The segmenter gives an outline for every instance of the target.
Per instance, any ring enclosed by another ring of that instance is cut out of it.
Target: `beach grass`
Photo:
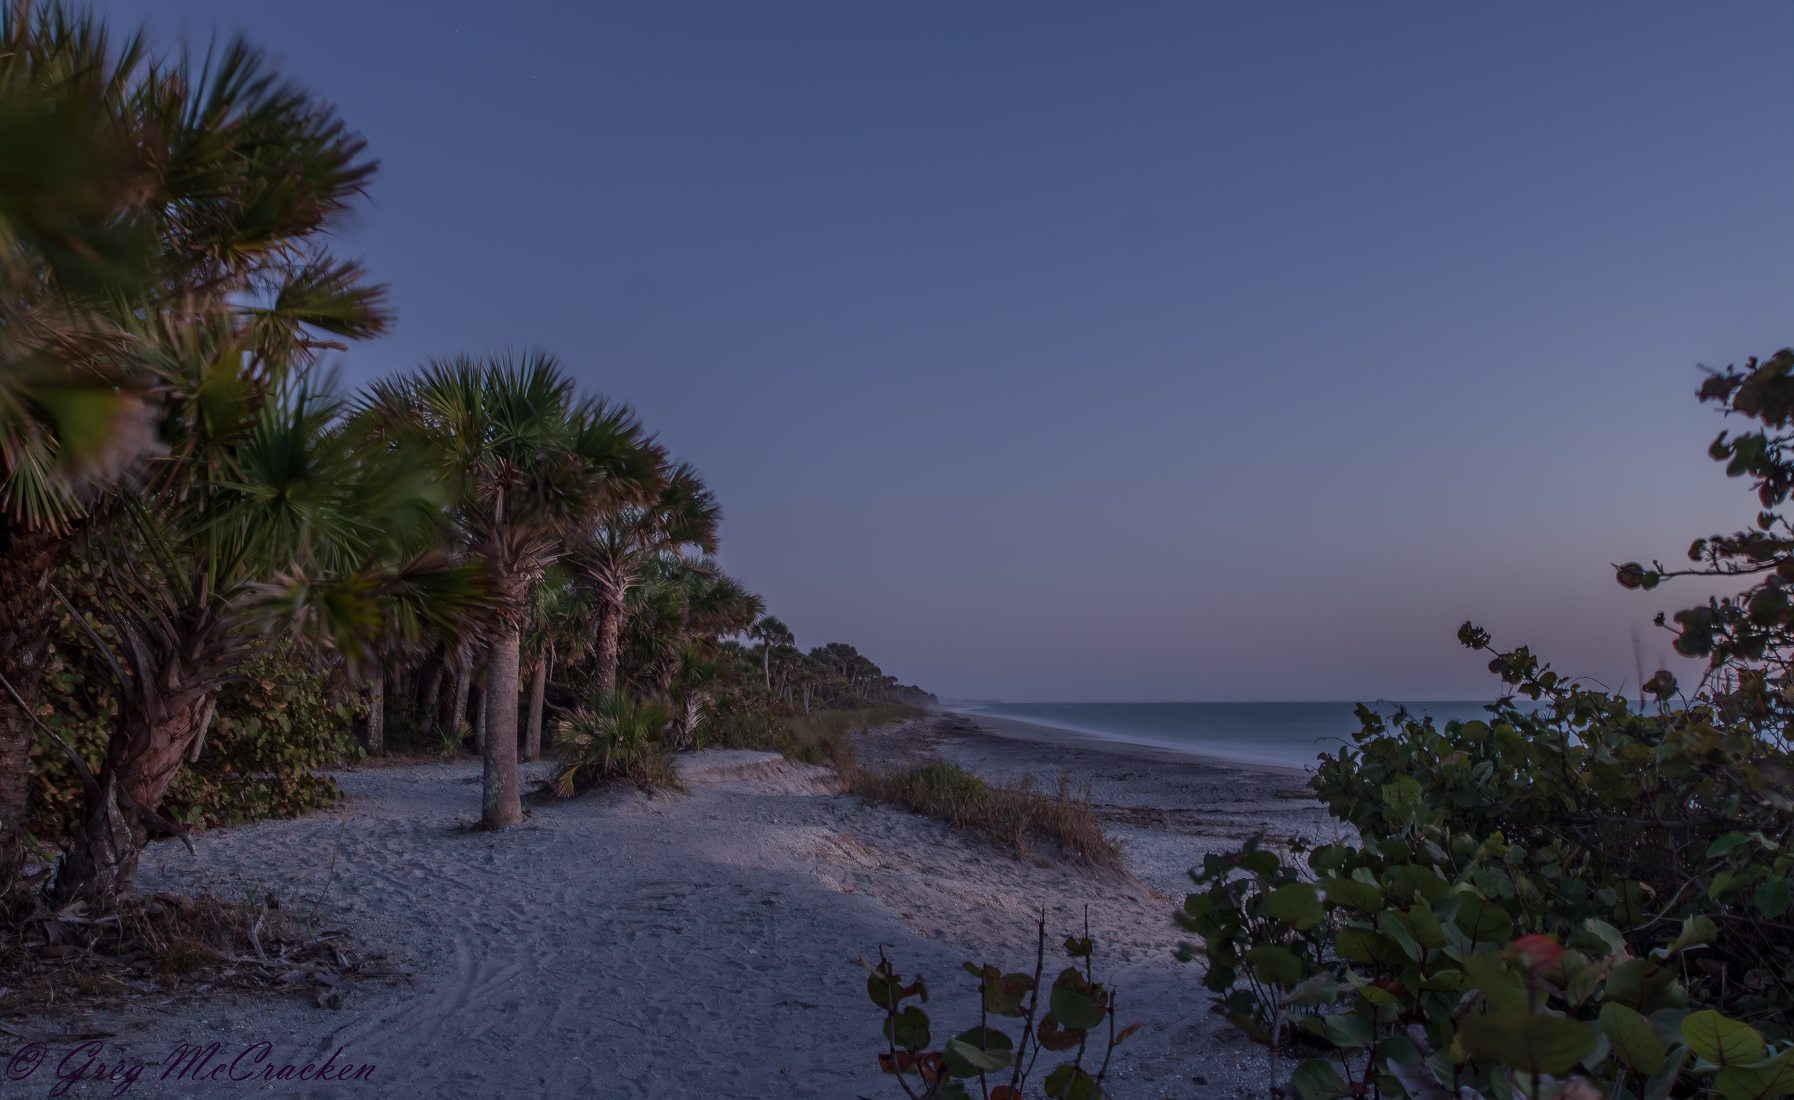
[[[1061,772],[1055,792],[1037,790],[1026,776],[1016,785],[993,785],[961,766],[937,759],[890,771],[855,769],[848,776],[848,790],[868,800],[892,805],[941,820],[952,827],[971,834],[1017,858],[1026,858],[1049,847],[1070,863],[1110,870],[1124,869],[1120,847],[1103,831],[1089,798],[1073,795],[1069,776]]]
[[[777,751],[793,761],[831,766],[845,775],[854,771],[856,759],[854,740],[856,734],[866,730],[921,718],[928,712],[921,707],[900,702],[860,708],[819,710],[803,715],[768,719],[762,723],[730,729],[722,739],[723,746]]]

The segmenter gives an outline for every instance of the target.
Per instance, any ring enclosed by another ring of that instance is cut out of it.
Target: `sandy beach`
[[[1031,956],[1034,913],[1044,908],[1054,940],[1090,921],[1102,973],[1119,992],[1119,1016],[1144,1023],[1111,1068],[1112,1095],[1123,1098],[1224,1096],[1264,1087],[1259,1051],[1212,1015],[1196,969],[1172,958],[1181,935],[1170,920],[1190,865],[1256,831],[1326,837],[1331,829],[1317,803],[1289,796],[1300,774],[1209,762],[1017,722],[943,714],[864,736],[859,755],[872,765],[936,754],[997,781],[1029,777],[1049,789],[1062,771],[1093,800],[1127,857],[1126,876],[1008,858],[927,819],[840,794],[833,773],[760,752],[707,751],[682,759],[685,795],[611,790],[573,801],[536,804],[525,827],[495,835],[468,828],[478,811],[478,761],[355,768],[339,776],[349,798],[330,812],[199,835],[196,858],[174,843],[146,852],[139,891],[271,892],[407,972],[406,978],[360,980],[337,1011],[297,998],[207,996],[60,1018],[8,1022],[21,1036],[45,1042],[50,1058],[7,1095],[49,1095],[63,1052],[96,1033],[106,1060],[145,1063],[130,1096],[222,1095],[254,1091],[296,1096],[899,1097],[875,1069],[880,1027],[857,960],[884,948],[902,972],[927,975],[937,1032],[976,1024],[965,960],[1020,968]],[[169,1070],[177,1045],[215,1043],[226,1061],[259,1042],[267,1064],[321,1062],[374,1066],[363,1083],[192,1084]],[[70,1095],[110,1095],[117,1086],[83,1081]]]

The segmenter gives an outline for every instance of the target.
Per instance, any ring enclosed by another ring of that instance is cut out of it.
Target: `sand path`
[[[1254,1083],[1255,1053],[1217,1025],[1195,971],[1171,958],[1179,936],[1167,918],[1171,902],[1132,879],[1014,861],[953,835],[934,822],[836,794],[829,773],[758,752],[701,752],[683,761],[688,794],[651,798],[624,790],[535,807],[525,826],[496,836],[466,828],[478,805],[478,762],[359,769],[340,776],[350,798],[332,812],[208,833],[198,838],[198,860],[165,843],[147,853],[140,889],[275,891],[289,910],[308,911],[328,881],[318,918],[409,968],[409,981],[358,983],[340,1011],[282,998],[201,998],[184,1011],[118,1012],[58,1026],[111,1031],[106,1055],[150,1064],[129,1096],[265,1093],[299,1096],[895,1097],[901,1094],[875,1071],[879,1016],[864,996],[864,972],[855,961],[885,946],[901,970],[929,976],[938,1037],[977,1023],[961,962],[971,959],[1019,969],[1032,955],[1032,913],[1044,905],[1056,937],[1081,925],[1088,905],[1102,970],[1122,995],[1122,1017],[1146,1022],[1110,1074],[1116,1097],[1229,1095],[1236,1083]],[[365,1085],[270,1084],[204,1086],[157,1079],[175,1044],[218,1040],[226,1056],[266,1039],[276,1060],[302,1064],[344,1049],[338,1060],[377,1066]],[[47,1075],[20,1095],[47,1094]],[[73,1095],[108,1094],[86,1082]]]

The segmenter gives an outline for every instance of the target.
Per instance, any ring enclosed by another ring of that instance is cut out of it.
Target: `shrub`
[[[1712,447],[1733,476],[1754,476],[1762,508],[1753,530],[1696,541],[1687,572],[1757,577],[1755,589],[1674,615],[1679,652],[1709,658],[1708,676],[1690,697],[1663,671],[1642,686],[1653,701],[1639,704],[1573,683],[1523,648],[1499,653],[1486,633],[1467,623],[1459,635],[1527,706],[1503,698],[1484,720],[1446,724],[1361,710],[1353,745],[1323,759],[1311,787],[1359,841],[1274,852],[1252,842],[1233,856],[1207,856],[1177,920],[1201,939],[1217,1010],[1272,1048],[1273,1085],[1278,1086],[1278,1054],[1292,1043],[1332,1052],[1301,1063],[1288,1082],[1305,1100],[1364,1095],[1539,1097],[1776,1096],[1794,1094],[1794,921],[1789,913],[1794,851],[1794,759],[1787,734],[1794,696],[1789,658],[1794,652],[1794,532],[1773,512],[1794,488],[1794,351],[1712,376],[1700,395],[1765,426]],[[1622,585],[1650,590],[1677,571],[1630,562],[1617,570]]]
[[[1073,796],[1068,777],[1062,772],[1055,793],[1050,796],[1034,789],[1026,777],[1016,786],[991,786],[975,774],[950,762],[931,760],[892,773],[858,769],[850,775],[849,791],[869,800],[886,803],[942,820],[954,828],[967,831],[1020,859],[1028,856],[1038,842],[1050,843],[1068,860],[1089,866],[1120,870],[1122,862],[1119,848],[1103,830],[1088,799]]]
[[[1046,933],[1044,917],[1037,924],[1037,953],[1032,972],[1003,973],[993,965],[963,964],[977,982],[980,1001],[979,1026],[963,1031],[934,1050],[925,983],[920,977],[907,984],[881,952],[878,965],[866,964],[868,997],[884,1014],[885,1051],[878,1056],[881,1071],[892,1075],[910,1100],[970,1100],[973,1082],[982,1100],[1020,1100],[1042,1052],[1072,1052],[1071,1059],[1046,1072],[1040,1083],[1044,1096],[1072,1100],[1099,1100],[1106,1095],[1102,1086],[1114,1049],[1138,1028],[1138,1023],[1117,1028],[1114,993],[1094,978],[1094,945],[1088,934],[1066,938],[1062,947],[1071,962],[1044,988]]]
[[[577,709],[557,724],[557,738],[566,762],[549,787],[562,798],[574,796],[608,781],[626,781],[648,791],[678,787],[677,768],[663,740],[673,715],[665,703],[640,699],[625,693],[613,696],[592,707]]]
[[[163,809],[188,827],[210,827],[266,818],[295,816],[331,804],[341,797],[340,787],[320,770],[353,762],[362,752],[352,733],[356,705],[336,692],[328,673],[290,655],[282,646],[264,644],[243,676],[221,687],[215,712],[196,761],[181,769],[169,790]],[[94,688],[92,679],[54,657],[46,673],[40,718],[97,771],[115,713],[111,696]],[[32,831],[41,841],[58,841],[74,825],[82,806],[81,780],[59,744],[41,732],[32,748]]]

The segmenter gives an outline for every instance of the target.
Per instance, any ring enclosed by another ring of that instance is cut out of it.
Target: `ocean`
[[[1015,719],[1117,741],[1185,751],[1233,761],[1301,767],[1312,766],[1321,752],[1336,753],[1359,727],[1352,702],[1171,703],[1031,703],[983,702],[976,704],[949,704],[949,709],[974,717],[979,714]],[[1430,715],[1442,726],[1446,721],[1485,718],[1484,703],[1467,700],[1405,703],[1411,713]],[[1386,714],[1395,708],[1391,702],[1373,707]]]

